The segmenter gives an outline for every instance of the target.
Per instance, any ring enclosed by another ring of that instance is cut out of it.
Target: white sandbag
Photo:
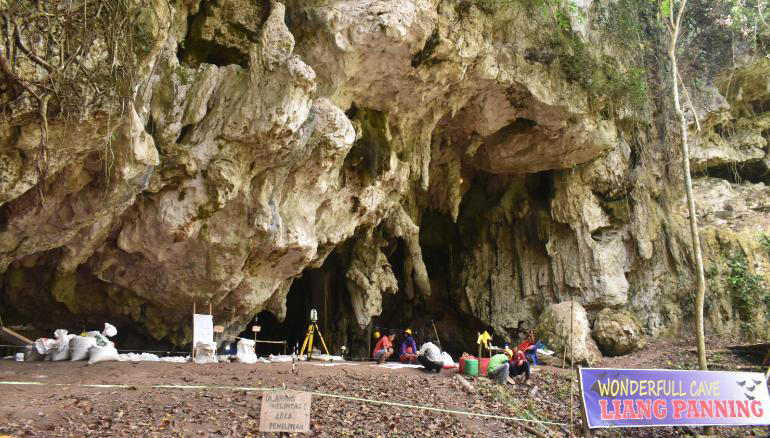
[[[119,361],[119,356],[118,352],[114,347],[106,346],[93,346],[88,349],[89,365],[100,362],[111,361]]]
[[[116,335],[117,333],[117,328],[112,325],[108,323],[104,323],[104,329],[101,333],[103,336],[108,337],[112,337]]]
[[[56,340],[47,338],[40,338],[35,341],[34,346],[39,355],[43,355],[47,354],[56,348]]]
[[[193,362],[200,364],[211,363],[218,363],[216,352],[216,343],[212,342],[201,342],[203,341],[197,343],[194,351]]]
[[[66,330],[62,329],[59,329],[54,332],[56,339],[54,343],[53,348],[49,350],[48,359],[52,361],[62,361],[70,359],[69,343],[74,336],[72,335],[68,335]]]
[[[240,339],[237,344],[237,351],[236,358],[237,362],[242,363],[253,364],[257,362],[257,357],[255,353],[255,341],[251,340],[244,339]]]
[[[70,359],[70,353],[69,349],[65,347],[65,349],[63,350],[54,349],[48,354],[47,359],[51,361],[65,361]]]
[[[69,341],[70,360],[73,361],[86,360],[89,356],[89,349],[96,346],[96,339],[92,337],[84,336],[76,336]]]
[[[443,362],[443,366],[444,368],[453,367],[455,366],[455,363],[450,355],[446,352],[442,352],[441,357]]]

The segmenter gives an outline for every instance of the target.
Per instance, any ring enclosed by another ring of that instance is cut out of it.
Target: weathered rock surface
[[[586,311],[580,303],[569,301],[550,305],[543,312],[535,329],[538,337],[545,342],[549,348],[561,354],[566,350],[566,359],[574,358],[574,363],[590,366],[599,361],[602,355],[594,340],[591,336],[591,331]]]
[[[611,356],[615,356],[627,354],[635,351],[644,346],[644,341],[642,329],[635,317],[629,311],[607,308],[598,313],[595,320],[592,335],[602,353]]]
[[[600,19],[613,11],[591,1],[558,23],[518,1],[499,6],[432,0],[244,1],[154,1],[141,5],[141,49],[127,97],[108,105],[90,94],[80,119],[48,119],[47,179],[37,171],[41,132],[29,97],[12,101],[0,127],[0,270],[3,274],[2,311],[49,329],[57,323],[36,318],[43,307],[60,321],[78,324],[112,318],[124,327],[176,344],[189,342],[188,316],[193,304],[212,304],[218,322],[234,335],[263,310],[284,319],[291,290],[303,305],[326,306],[331,283],[346,300],[336,309],[328,309],[339,341],[357,337],[365,350],[371,323],[431,324],[493,329],[498,337],[513,338],[536,324],[543,309],[552,309],[546,325],[563,325],[563,303],[574,299],[580,321],[581,361],[592,363],[598,358],[587,324],[606,308],[624,309],[639,320],[640,335],[676,334],[691,317],[691,256],[674,149],[666,125],[667,103],[647,95],[643,106],[630,107],[623,93],[636,84],[597,84],[633,78],[632,56]],[[691,90],[702,130],[692,121],[694,182],[707,266],[724,273],[723,253],[744,252],[755,272],[770,279],[770,259],[758,240],[770,224],[767,197],[770,62],[755,57],[709,78],[701,91]],[[719,295],[707,311],[713,331],[738,333],[745,319],[767,320],[765,310],[738,316],[718,274],[712,277]],[[112,68],[105,45],[94,44],[84,64]],[[29,82],[49,74],[40,65],[23,58],[18,70]],[[328,280],[323,287],[294,281],[309,270]],[[647,66],[653,86],[658,66]]]

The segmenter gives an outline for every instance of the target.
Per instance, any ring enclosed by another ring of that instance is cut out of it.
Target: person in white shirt
[[[427,372],[434,371],[438,374],[443,368],[443,361],[441,357],[441,351],[436,345],[432,343],[432,338],[428,337],[418,353],[417,359]]]

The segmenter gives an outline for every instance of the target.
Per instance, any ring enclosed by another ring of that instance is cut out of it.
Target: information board
[[[308,433],[309,429],[311,400],[311,394],[307,392],[287,391],[267,391],[263,393],[260,417],[260,432],[283,432]]]
[[[622,369],[580,368],[582,400],[589,428],[664,426],[694,426],[717,425],[745,426],[770,424],[770,397],[765,376],[761,373],[714,371]]]

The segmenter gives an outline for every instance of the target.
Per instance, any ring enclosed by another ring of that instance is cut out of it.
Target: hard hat
[[[379,331],[375,331],[373,334],[374,338],[376,339],[380,338],[380,333]]]
[[[513,351],[510,349],[505,349],[504,352],[509,358],[509,359],[513,357]]]
[[[405,331],[406,334],[411,335],[412,335],[412,330],[409,328],[408,327]]]

